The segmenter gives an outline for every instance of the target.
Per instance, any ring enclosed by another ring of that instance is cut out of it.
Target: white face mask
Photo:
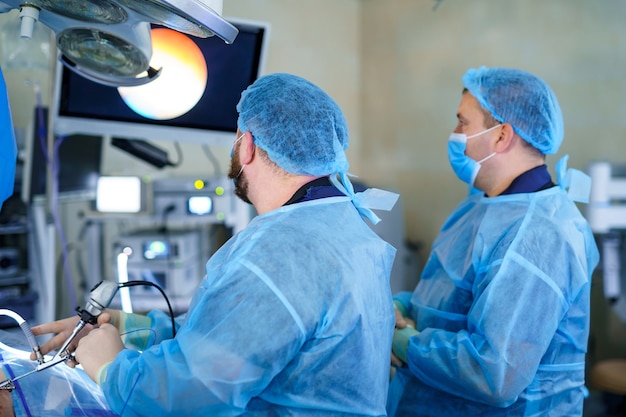
[[[467,183],[472,186],[481,167],[481,164],[496,155],[496,151],[479,161],[475,161],[465,154],[467,140],[484,134],[502,125],[499,124],[490,128],[475,134],[468,136],[462,133],[452,133],[449,138],[448,145],[448,153],[449,161],[453,170],[459,179]]]
[[[232,159],[234,152],[234,150],[239,141],[245,136],[245,132],[244,132],[234,141],[230,152],[230,156]]]

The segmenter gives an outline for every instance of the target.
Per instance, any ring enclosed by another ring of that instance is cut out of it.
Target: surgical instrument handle
[[[117,283],[110,281],[102,281],[95,285],[90,292],[88,301],[87,301],[85,309],[81,310],[78,308],[77,310],[80,314],[81,320],[87,323],[95,324],[98,316],[108,307],[115,295],[119,287]]]
[[[93,287],[89,294],[89,298],[84,309],[77,308],[80,318],[70,335],[59,349],[53,359],[62,358],[69,359],[70,355],[68,350],[71,343],[87,324],[96,324],[98,316],[105,310],[112,300],[116,293],[118,288],[118,284],[110,281],[101,281]]]
[[[64,343],[59,349],[57,353],[53,359],[57,357],[68,358],[68,354],[67,350],[71,343],[85,326],[86,322],[81,319],[78,321],[71,334]]]
[[[72,342],[87,324],[96,324],[98,316],[108,307],[115,295],[119,287],[117,283],[109,281],[102,281],[93,287],[89,294],[89,298],[84,309],[76,308],[80,318],[70,335],[50,361],[45,362],[32,332],[23,319],[16,313],[1,308],[0,312],[15,318],[18,321],[25,332],[30,343],[35,345],[36,349],[34,348],[39,364],[34,370],[26,373],[0,382],[0,390],[4,389],[11,391],[15,389],[14,381],[56,365],[69,359],[73,359],[73,355],[69,351],[69,347]]]

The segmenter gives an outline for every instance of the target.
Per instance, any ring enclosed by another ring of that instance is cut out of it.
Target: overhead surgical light
[[[107,24],[117,24],[125,22],[128,16],[125,10],[115,3],[105,0],[65,0],[60,1],[38,0],[30,0],[32,1],[22,3],[22,6],[28,5],[38,7],[46,10],[52,13],[80,21],[85,22]]]
[[[61,53],[60,59],[63,64],[73,71],[78,73],[93,81],[112,86],[135,86],[147,83],[158,76],[160,71],[149,66],[149,59],[152,54],[149,23],[141,22],[133,26],[118,28],[116,34],[93,28],[68,28],[57,33],[57,46]],[[146,72],[146,76],[138,77],[136,76]]]
[[[150,82],[160,74],[160,69],[151,68],[149,64],[152,53],[151,37],[150,32],[152,23],[167,27],[197,37],[218,36],[227,43],[233,43],[238,33],[238,29],[221,17],[223,0],[0,0],[0,14],[15,9],[20,9],[21,28],[20,37],[27,38],[31,37],[34,24],[39,21],[54,31],[60,60],[69,69],[93,81],[110,86],[135,86]]]

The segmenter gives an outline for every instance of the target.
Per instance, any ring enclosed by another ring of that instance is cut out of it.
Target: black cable
[[[86,246],[84,242],[87,231],[94,223],[92,220],[86,219],[88,220],[83,220],[83,223],[79,232],[77,239],[79,247],[76,249],[75,260],[75,264],[78,272],[79,280],[78,286],[84,291],[87,289],[87,274],[81,255]],[[79,214],[79,218],[85,218],[85,213],[81,211]]]
[[[175,149],[178,156],[178,161],[176,162],[169,162],[168,165],[172,167],[178,167],[182,164],[183,160],[183,156],[182,149],[179,143],[178,142],[174,142]]]
[[[168,229],[167,222],[168,215],[176,209],[176,206],[173,204],[169,205],[163,209],[161,216],[161,226],[159,230],[159,232],[163,234],[167,234],[168,233]]]
[[[123,283],[119,283],[119,288],[135,286],[151,286],[157,289],[161,293],[165,300],[167,304],[172,324],[172,332],[174,338],[176,335],[175,323],[173,310],[171,306],[170,302],[167,296],[161,287],[156,284],[149,281],[135,280],[131,280],[133,281],[128,281]]]
[[[221,174],[221,169],[220,164],[218,159],[213,153],[208,145],[204,144],[203,143],[202,148],[205,154],[209,160],[213,165],[214,169],[214,176],[218,178]]]

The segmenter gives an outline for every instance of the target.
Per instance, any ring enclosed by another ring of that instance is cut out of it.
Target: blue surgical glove
[[[400,329],[396,328],[394,332],[392,344],[392,351],[394,355],[405,363],[408,363],[407,356],[407,351],[409,343],[410,338],[418,334],[419,333],[416,329],[411,326],[407,326]]]

